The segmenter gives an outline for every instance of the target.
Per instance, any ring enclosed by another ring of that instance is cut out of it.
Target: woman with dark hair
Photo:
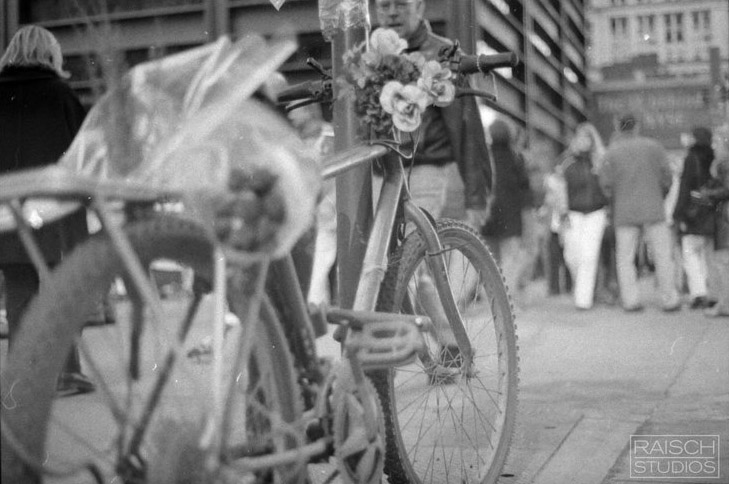
[[[713,250],[714,218],[713,207],[701,203],[691,197],[691,192],[703,188],[712,178],[710,171],[714,157],[712,146],[712,134],[709,129],[702,127],[693,128],[694,143],[689,147],[682,171],[677,199],[673,214],[673,218],[681,236],[681,245],[684,270],[686,274],[692,310],[710,307],[713,302],[708,295],[708,281],[710,272],[708,261]]]
[[[729,318],[729,121],[715,130],[715,150],[716,156],[712,168],[713,181],[697,192],[691,193],[694,198],[707,202],[714,208],[714,219],[715,223],[713,238],[714,251],[711,258],[715,276],[717,301],[712,307],[704,309],[704,314],[708,317],[720,317]]]
[[[0,174],[56,163],[69,146],[84,120],[85,110],[72,90],[64,81],[70,75],[62,69],[63,60],[59,43],[49,31],[41,27],[30,25],[18,30],[0,60],[0,157]],[[39,289],[39,277],[16,233],[0,233],[0,267],[6,280],[6,304],[10,340],[11,344],[25,309]],[[33,233],[49,266],[56,265],[73,246],[88,235],[85,209],[80,209],[58,220],[45,224]],[[84,393],[94,390],[93,384],[82,374],[78,354],[74,349],[58,382],[59,395]]]
[[[520,303],[518,278],[521,265],[522,209],[532,202],[532,193],[523,157],[514,150],[512,132],[508,123],[498,118],[489,128],[491,138],[495,181],[493,206],[488,220],[481,231],[487,242],[500,264],[507,285],[516,301]]]

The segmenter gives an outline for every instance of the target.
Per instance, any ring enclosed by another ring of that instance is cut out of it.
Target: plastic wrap
[[[223,37],[215,43],[140,65],[130,70],[117,87],[104,96],[89,113],[78,135],[60,163],[75,171],[103,179],[125,180],[167,190],[183,191],[195,202],[228,196],[230,172],[252,176],[265,172],[277,180],[276,192],[283,198],[286,216],[271,250],[280,253],[290,247],[312,219],[320,185],[318,165],[314,156],[308,152],[292,127],[268,105],[250,96],[274,77],[275,70],[296,50],[292,40],[269,44],[259,37],[248,37],[233,43]],[[204,203],[192,204],[194,210],[205,211]],[[199,218],[205,222],[212,218],[209,212]]]
[[[319,14],[321,30],[324,37],[330,42],[336,30],[343,30],[355,27],[363,27],[369,30],[370,22],[368,4],[367,0],[319,0]]]

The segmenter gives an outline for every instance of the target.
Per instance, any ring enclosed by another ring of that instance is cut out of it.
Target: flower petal
[[[410,115],[403,115],[397,114],[393,115],[393,122],[396,128],[402,131],[407,132],[412,132],[416,130],[420,125],[422,120],[422,115],[420,111],[418,111]]]
[[[380,28],[371,33],[370,40],[370,45],[371,49],[381,55],[398,55],[407,48],[407,41],[399,37],[399,36],[394,30],[382,28]]]
[[[394,107],[395,102],[400,95],[400,91],[405,87],[398,81],[390,81],[384,85],[380,94],[379,100],[382,107],[387,113],[391,114],[396,111]]]
[[[428,94],[424,90],[417,86],[412,84],[403,87],[401,92],[403,97],[412,103],[416,104],[421,111],[427,107],[428,103]]]

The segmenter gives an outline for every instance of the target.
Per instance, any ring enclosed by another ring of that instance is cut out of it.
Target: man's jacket
[[[614,226],[624,226],[650,224],[666,221],[664,202],[672,183],[672,174],[664,148],[655,140],[629,133],[620,133],[610,144],[604,158],[599,174],[601,186],[612,202]]]
[[[441,165],[452,161],[456,161],[465,186],[465,208],[485,208],[492,186],[492,176],[490,159],[485,139],[483,126],[478,108],[473,97],[466,96],[455,100],[452,104],[446,107],[429,107],[424,114],[419,131],[419,143],[413,164],[430,164]],[[408,52],[421,52],[427,60],[437,60],[440,49],[453,44],[450,40],[434,34],[427,22],[423,21],[418,30],[408,42]],[[466,84],[466,78],[457,80]]]

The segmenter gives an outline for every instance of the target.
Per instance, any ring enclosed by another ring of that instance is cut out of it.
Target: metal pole
[[[5,51],[12,37],[19,28],[20,24],[20,9],[19,0],[0,0],[0,55]]]
[[[206,37],[208,42],[212,42],[218,39],[219,37],[230,33],[230,21],[229,4],[228,0],[205,0],[205,19]]]
[[[463,50],[467,53],[471,54],[476,52],[476,38],[475,11],[474,0],[449,0],[448,28],[447,30],[449,38],[458,39]]]
[[[337,258],[339,305],[344,308],[352,308],[354,301],[368,237],[372,223],[372,183],[370,165],[351,170],[338,176],[336,182],[337,229]],[[354,146],[360,139],[358,135],[359,125],[352,102],[338,98],[334,103],[333,110],[334,143],[335,151],[340,151]],[[337,29],[332,36],[332,71],[335,79],[343,72],[343,53],[365,39],[367,26],[355,25]]]

